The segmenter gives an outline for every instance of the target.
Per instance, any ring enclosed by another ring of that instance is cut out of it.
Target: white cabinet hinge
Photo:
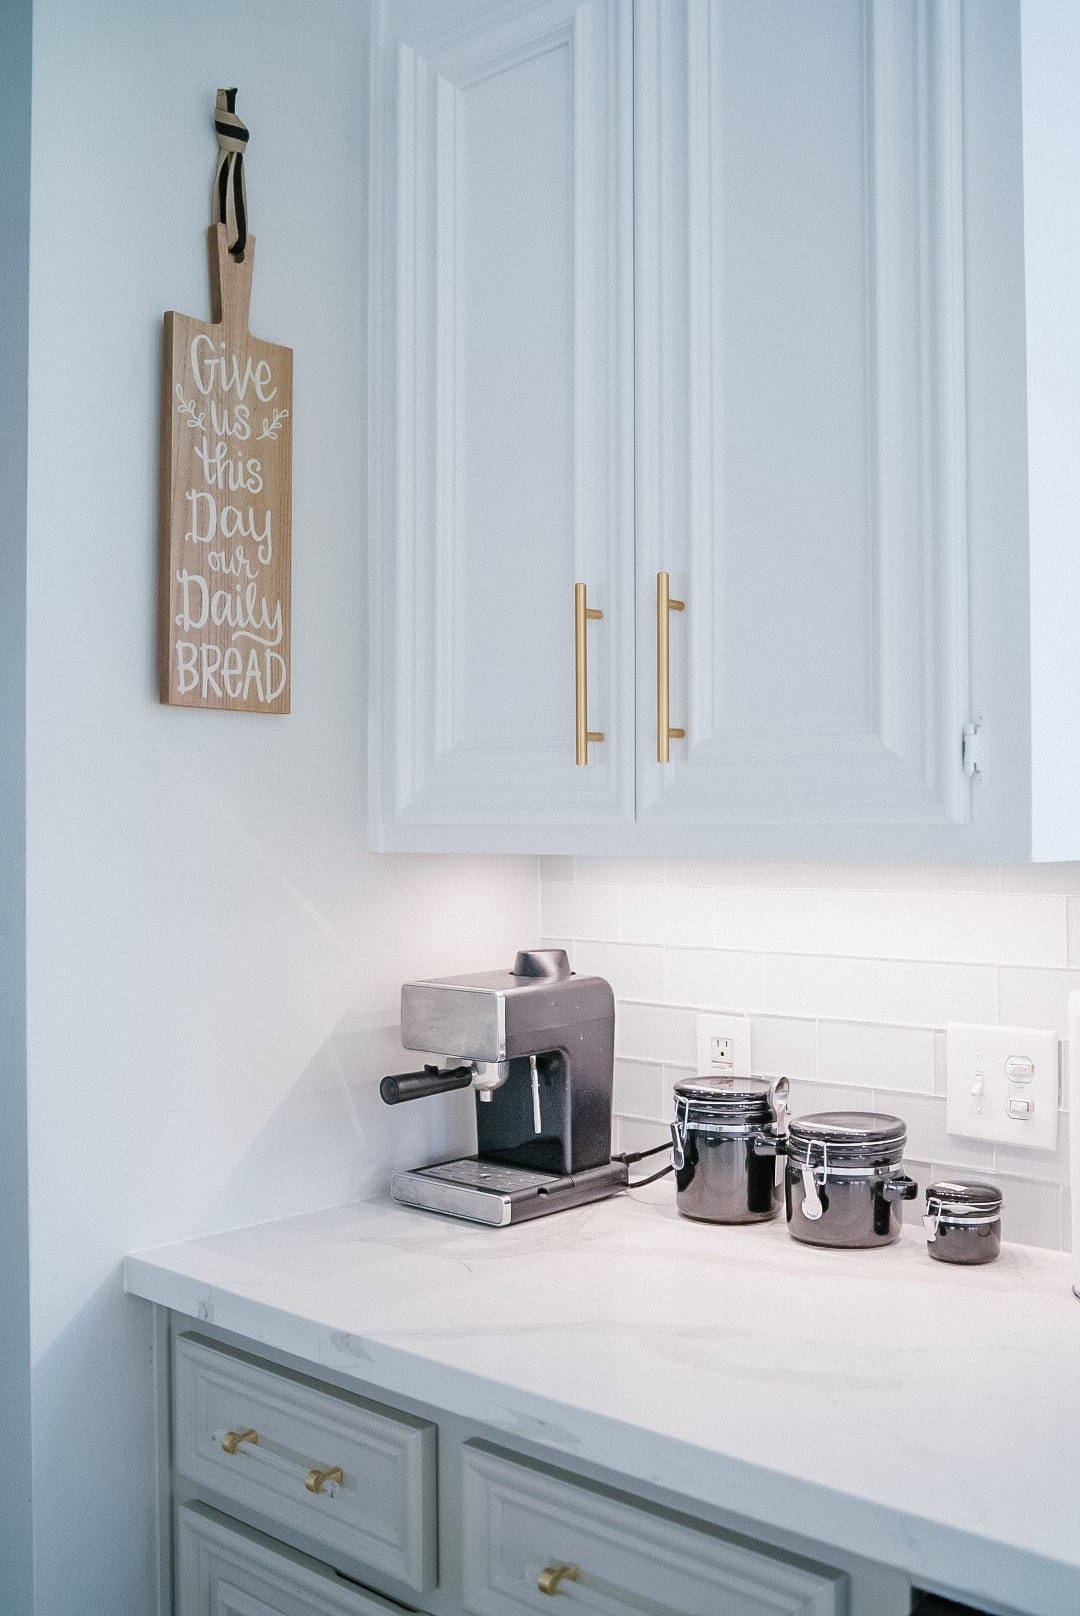
[[[980,725],[970,722],[964,725],[962,735],[962,765],[965,776],[969,778],[981,774],[983,761],[982,729]]]

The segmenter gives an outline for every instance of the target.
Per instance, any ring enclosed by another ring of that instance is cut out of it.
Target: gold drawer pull
[[[685,610],[685,602],[670,597],[670,574],[660,571],[657,575],[657,761],[662,764],[670,762],[670,739],[686,737],[684,728],[672,728],[670,724],[670,612]]]
[[[564,1581],[577,1581],[579,1577],[579,1568],[571,1564],[554,1564],[545,1567],[538,1578],[538,1592],[547,1595],[556,1595],[559,1591],[559,1584]]]
[[[312,1468],[306,1477],[305,1486],[312,1493],[319,1494],[323,1492],[326,1483],[334,1483],[340,1486],[344,1486],[344,1474],[341,1468],[337,1466],[325,1468]]]
[[[221,1443],[222,1450],[231,1455],[236,1455],[240,1444],[245,1443],[257,1446],[259,1439],[258,1432],[252,1428],[239,1431],[231,1431],[227,1432]]]
[[[597,743],[605,739],[604,732],[589,731],[588,723],[587,621],[603,619],[603,612],[587,605],[587,584],[575,583],[575,764],[581,766],[588,765],[588,746],[590,742]]]

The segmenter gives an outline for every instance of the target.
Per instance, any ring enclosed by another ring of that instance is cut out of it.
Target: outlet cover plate
[[[1051,1030],[953,1023],[946,1026],[947,1078],[946,1133],[1037,1150],[1056,1150],[1058,1126],[1058,1039]]]
[[[700,1013],[697,1018],[696,1040],[697,1046],[697,1075],[729,1075],[744,1077],[751,1075],[751,1035],[749,1018],[745,1016],[708,1013]],[[712,1041],[715,1037],[733,1040],[734,1056],[732,1072],[723,1074],[711,1058]]]

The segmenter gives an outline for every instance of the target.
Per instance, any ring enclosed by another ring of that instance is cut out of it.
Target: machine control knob
[[[572,975],[568,957],[564,949],[537,949],[517,952],[513,969],[511,974],[515,976],[555,980],[566,979]]]

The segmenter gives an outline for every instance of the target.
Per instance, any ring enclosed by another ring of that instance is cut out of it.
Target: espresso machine
[[[383,1078],[379,1093],[389,1105],[469,1087],[476,1092],[477,1154],[393,1175],[390,1193],[400,1202],[497,1226],[522,1221],[611,1195],[627,1184],[627,1165],[611,1159],[614,1005],[612,987],[600,977],[574,975],[563,949],[519,951],[512,969],[404,984],[401,994],[401,1039],[405,1048],[442,1054],[450,1064]]]

